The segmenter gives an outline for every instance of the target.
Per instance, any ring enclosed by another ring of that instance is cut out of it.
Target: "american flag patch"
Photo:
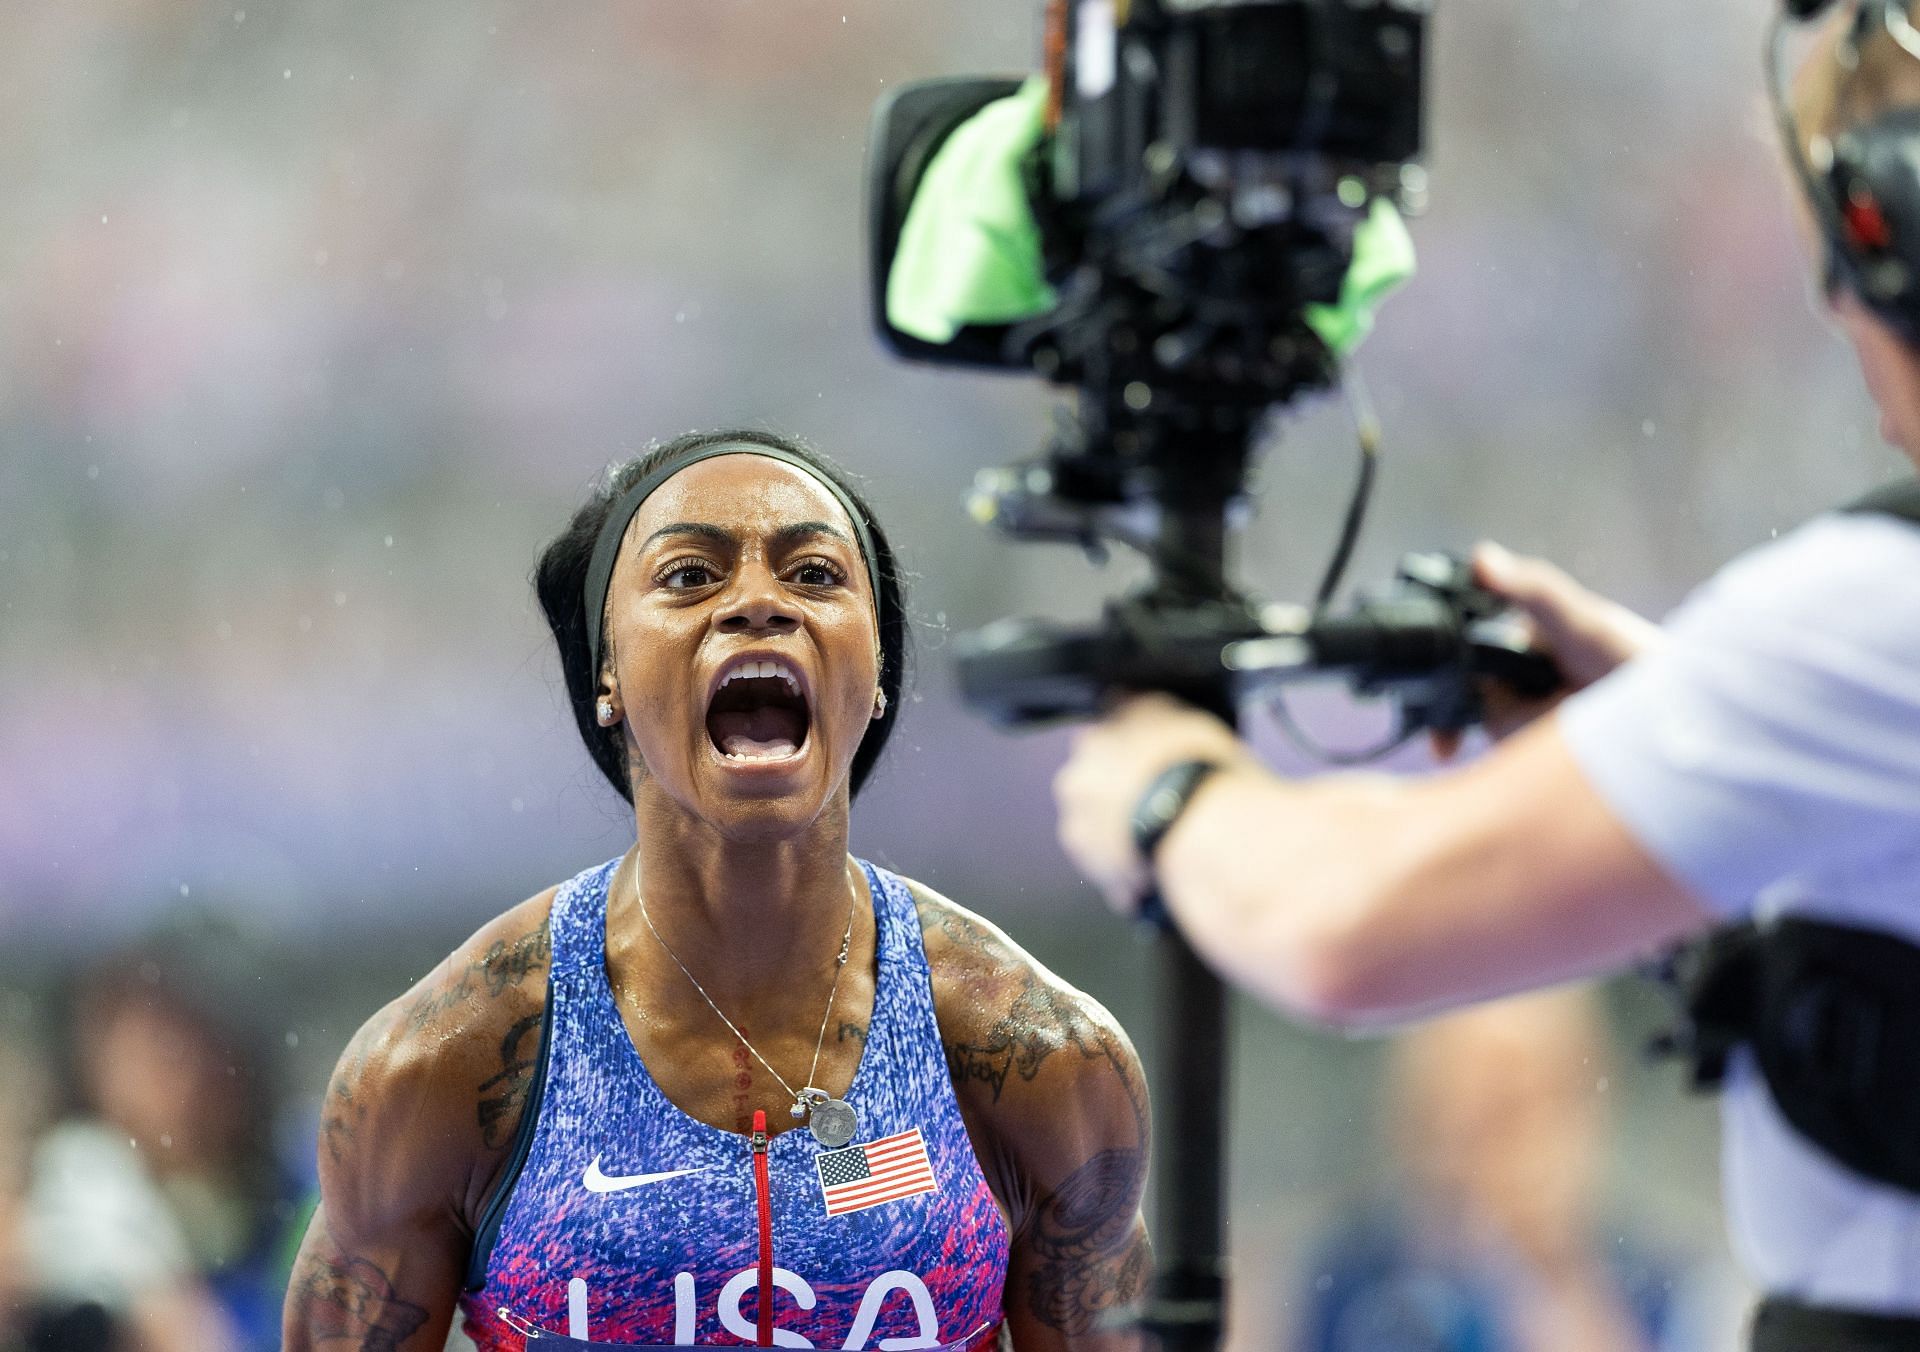
[[[885,1138],[822,1153],[815,1158],[828,1216],[844,1214],[938,1189],[921,1132],[917,1128]]]

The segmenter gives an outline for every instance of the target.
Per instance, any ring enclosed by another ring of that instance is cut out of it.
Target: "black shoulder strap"
[[[1847,505],[1842,510],[1851,513],[1877,513],[1894,516],[1920,526],[1920,478],[1904,477],[1880,487]]]

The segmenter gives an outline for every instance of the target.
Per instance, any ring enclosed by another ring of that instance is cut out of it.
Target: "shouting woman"
[[[457,1304],[481,1349],[715,1346],[972,1349],[1010,1338],[1020,1351],[1131,1346],[1124,1320],[1151,1268],[1139,1202],[1147,1164],[1148,1118],[1138,1058],[1102,1007],[1041,967],[991,925],[928,889],[848,854],[849,810],[898,718],[908,628],[892,550],[871,511],[846,479],[808,449],[758,432],[682,436],[615,470],[541,558],[536,580],[587,750],[634,809],[636,845],[501,914],[357,1033],[327,1093],[320,1152],[322,1200],[297,1260],[285,1309],[287,1348],[440,1349]]]

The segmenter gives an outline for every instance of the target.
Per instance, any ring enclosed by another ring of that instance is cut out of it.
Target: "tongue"
[[[769,707],[713,713],[709,719],[710,733],[716,745],[729,754],[749,759],[768,759],[789,756],[797,750],[802,736],[801,721],[791,710]]]

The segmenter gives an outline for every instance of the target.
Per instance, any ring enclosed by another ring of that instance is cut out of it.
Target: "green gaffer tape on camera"
[[[1047,82],[1038,75],[1025,82],[1016,94],[989,104],[955,129],[929,163],[904,220],[887,281],[887,318],[895,329],[930,343],[947,343],[966,324],[1006,324],[1045,313],[1057,300],[1043,273],[1040,233],[1027,197],[1022,163],[1043,137]],[[1368,217],[1355,231],[1353,257],[1338,304],[1309,306],[1303,317],[1337,356],[1347,356],[1370,331],[1374,309],[1415,271],[1412,242],[1396,209],[1377,199]]]
[[[1046,312],[1057,298],[1043,276],[1040,235],[1027,196],[1021,163],[1043,137],[1047,85],[1044,77],[1032,77],[1013,95],[990,103],[956,128],[929,162],[903,222],[887,284],[887,318],[894,328],[927,342],[946,343],[966,324],[1004,324]]]
[[[1397,289],[1415,274],[1415,254],[1411,237],[1398,210],[1386,199],[1374,199],[1369,215],[1354,230],[1352,261],[1342,282],[1340,300],[1334,305],[1307,305],[1303,319],[1338,358],[1345,358],[1355,350],[1371,330],[1376,309]]]

